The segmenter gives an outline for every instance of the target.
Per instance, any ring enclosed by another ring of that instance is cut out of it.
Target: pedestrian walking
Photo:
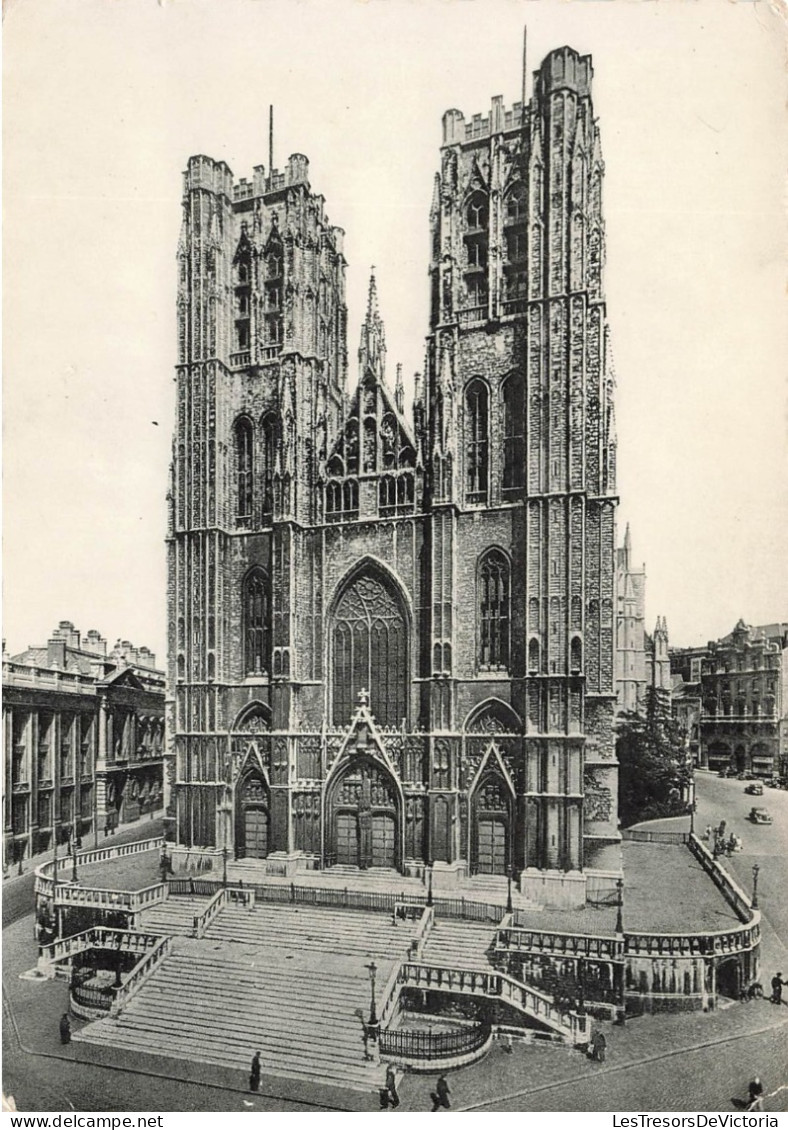
[[[784,985],[788,983],[782,979],[782,974],[779,970],[771,980],[772,996],[770,997],[771,1002],[778,1005],[782,1003],[782,989]]]
[[[71,1030],[70,1019],[68,1013],[63,1013],[59,1023],[59,1031],[61,1044],[65,1045],[70,1043],[71,1037]]]
[[[395,1109],[400,1105],[400,1102],[396,1086],[396,1075],[393,1065],[389,1064],[386,1071],[385,1084],[387,1095],[390,1100],[392,1108]]]
[[[254,1055],[251,1062],[251,1066],[249,1078],[249,1090],[253,1092],[259,1091],[261,1066],[259,1049]]]
[[[762,1100],[763,1086],[757,1074],[749,1085],[748,1091],[749,1097],[749,1103],[748,1110],[755,1111],[753,1110],[763,1111]]]
[[[436,1112],[441,1108],[446,1109],[450,1109],[450,1099],[449,1101],[450,1090],[445,1075],[442,1074],[438,1079],[435,1091],[431,1093],[431,1098],[433,1103],[432,1112]]]

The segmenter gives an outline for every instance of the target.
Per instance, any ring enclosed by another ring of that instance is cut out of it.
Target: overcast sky
[[[444,110],[488,113],[491,96],[502,94],[507,105],[520,98],[522,27],[527,23],[529,73],[551,48],[566,44],[594,57],[594,101],[604,149],[608,311],[618,378],[619,538],[630,520],[635,557],[647,563],[647,619],[666,615],[673,644],[700,643],[729,631],[740,615],[753,624],[788,618],[788,521],[784,173],[787,155],[785,33],[766,3],[663,0],[176,0],[11,0],[5,6],[4,635],[12,652],[44,641],[60,618],[153,648],[163,661],[165,630],[165,501],[172,421],[175,344],[175,255],[180,219],[181,174],[190,153],[225,159],[238,179],[268,160],[268,104],[275,105],[275,164],[281,168],[292,151],[309,155],[312,187],[325,196],[330,220],[346,229],[352,387],[369,267],[375,263],[392,380],[398,359],[409,379],[422,364],[427,318],[428,213]]]

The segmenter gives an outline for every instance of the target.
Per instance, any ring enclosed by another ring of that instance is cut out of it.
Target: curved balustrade
[[[548,954],[563,957],[585,958],[608,961],[622,961],[624,956],[624,943],[621,938],[539,931],[510,926],[499,928],[495,935],[494,949],[505,950],[510,953]]]
[[[731,955],[751,950],[760,943],[760,916],[757,910],[753,922],[736,930],[699,935],[654,935],[643,932],[626,932],[625,937],[625,951],[628,956],[680,958],[693,956],[712,957],[719,955]]]
[[[471,1027],[446,1031],[429,1031],[405,1029],[382,1030],[379,1039],[379,1047],[381,1056],[410,1061],[431,1061],[460,1058],[482,1049],[490,1042],[492,1031],[489,1024],[479,1024]]]
[[[76,982],[70,986],[70,995],[72,1003],[72,1010],[79,1014],[79,1008],[73,1010],[73,1005],[81,1006],[93,1013],[110,1013],[115,997],[115,990],[113,986],[107,985],[100,986]]]
[[[77,852],[77,865],[88,865],[116,858],[138,854],[144,852],[163,848],[166,842],[164,837],[154,837],[146,840],[130,842],[125,844],[107,846]],[[50,859],[38,865],[35,870],[36,877],[50,878],[54,870],[54,859]],[[61,855],[58,860],[58,871],[71,861],[71,855]]]

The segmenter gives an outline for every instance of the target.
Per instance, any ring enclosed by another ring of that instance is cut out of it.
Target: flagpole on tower
[[[527,93],[526,94],[527,72],[527,26],[524,26],[523,31],[522,75],[522,90],[521,94],[522,102],[522,111],[524,116],[525,112]]]

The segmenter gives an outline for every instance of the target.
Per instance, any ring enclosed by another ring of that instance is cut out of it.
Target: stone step
[[[389,916],[288,906],[262,906],[251,911],[229,906],[216,918],[215,927],[225,918],[238,941],[220,938],[183,939],[117,1017],[99,1020],[74,1035],[76,1039],[239,1069],[243,1080],[254,1050],[260,1049],[265,1072],[372,1091],[382,1082],[383,1069],[364,1060],[362,1020],[370,1006],[370,984],[359,955],[372,953],[379,964],[378,993],[401,956],[408,932],[391,926]]]
[[[184,1044],[173,1045],[167,1040],[159,1046],[143,1031],[123,1031],[113,1028],[100,1031],[94,1040],[85,1042],[110,1043],[114,1046],[194,1062],[210,1062],[219,1066],[239,1069],[240,1086],[244,1086],[252,1053],[258,1049],[263,1052],[263,1078],[267,1074],[338,1086],[365,1092],[373,1091],[383,1084],[384,1067],[363,1060],[363,1047],[359,1039],[362,1061],[356,1065],[340,1063],[335,1059],[318,1058],[312,1052],[302,1055],[297,1048],[287,1047],[281,1051],[266,1052],[264,1042],[252,1040],[243,1047],[227,1051],[220,1048],[207,1048],[203,1039]],[[96,1030],[109,1022],[99,1021],[89,1027]],[[85,1028],[79,1038],[84,1039]]]
[[[428,937],[422,952],[422,960],[427,963],[443,965],[449,968],[474,969],[484,969],[491,967],[488,952],[494,938],[494,929],[457,921],[440,920],[434,927]]]
[[[143,912],[140,918],[140,929],[179,935],[191,935],[194,917],[204,912],[210,900],[210,897],[190,896],[172,896],[163,902]]]
[[[384,915],[376,916],[350,911],[308,909],[286,906],[269,906],[264,904],[251,911],[233,907],[224,909],[206,931],[206,938],[291,949],[362,955],[377,958],[404,954],[411,936],[404,924],[393,925],[390,917]]]

